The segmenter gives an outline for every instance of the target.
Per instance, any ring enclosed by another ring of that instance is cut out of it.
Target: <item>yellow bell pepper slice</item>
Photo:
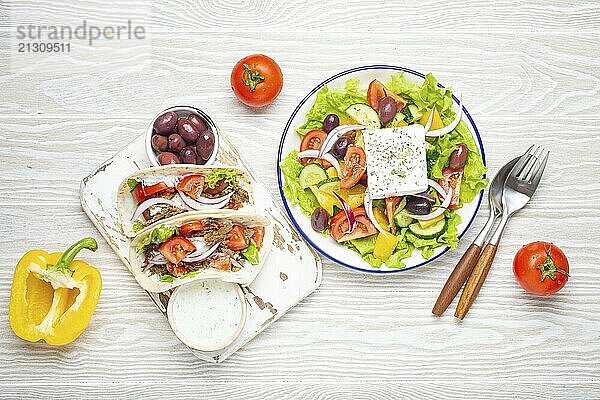
[[[384,231],[379,233],[376,240],[373,255],[380,260],[384,262],[388,260],[393,253],[395,249],[398,242],[398,238],[394,235],[390,233]]]
[[[431,125],[429,129],[431,130],[435,130],[443,128],[444,126],[439,113],[435,107],[433,109],[426,112],[425,113],[422,117],[420,121],[420,125],[426,126],[428,120],[431,114],[432,110],[434,114],[433,117]]]
[[[9,324],[18,337],[31,342],[43,340],[52,345],[62,345],[70,343],[80,335],[88,324],[98,302],[102,285],[101,275],[97,269],[80,260],[73,260],[78,252],[85,248],[93,251],[97,250],[97,242],[92,238],[85,238],[76,243],[63,253],[50,253],[40,250],[33,250],[26,253],[19,261],[14,271],[9,306]]]

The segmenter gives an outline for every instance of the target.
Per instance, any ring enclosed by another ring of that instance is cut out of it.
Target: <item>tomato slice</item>
[[[164,191],[172,191],[173,189],[163,182],[159,182],[153,185],[147,186],[142,183],[136,185],[132,192],[132,196],[138,205],[147,199],[152,196],[160,193]]]
[[[340,189],[348,189],[357,184],[366,173],[366,155],[362,147],[354,145],[348,146],[346,155],[344,161],[344,167],[342,174],[340,185]]]
[[[226,244],[228,248],[235,251],[240,250],[246,249],[249,245],[249,241],[245,236],[243,228],[239,225],[234,225],[231,231],[230,231],[228,239],[226,240]]]
[[[392,97],[395,101],[397,106],[397,112],[401,111],[405,107],[408,102],[409,101],[405,99],[387,88],[379,81],[375,78],[369,85],[367,93],[367,99],[370,106],[373,110],[378,110],[379,104],[382,98],[388,96]]]
[[[311,130],[306,134],[302,140],[301,144],[300,151],[310,150],[313,149],[317,150],[321,148],[327,136],[326,132],[322,130]],[[330,163],[324,160],[311,158],[303,158],[299,161],[305,166],[311,163],[319,163],[325,168],[331,167]]]
[[[149,197],[172,188],[167,185],[166,183],[162,182],[158,182],[158,183],[148,186],[143,185],[143,190],[146,197]]]
[[[147,199],[147,197],[144,193],[143,185],[138,183],[135,187],[132,192],[132,197],[136,202],[138,206],[140,204]]]
[[[230,256],[223,254],[222,254],[211,260],[210,267],[221,270],[226,271],[230,271],[231,269],[232,264]]]
[[[452,197],[449,207],[451,209],[455,208],[459,203],[460,198],[460,194],[461,182],[463,174],[463,169],[456,170],[446,167],[442,171],[443,179],[439,179],[438,182],[447,193],[450,187],[453,190]]]
[[[169,261],[174,264],[178,264],[184,258],[189,254],[196,250],[194,244],[187,239],[181,236],[174,236],[163,243],[158,249],[161,254]]]
[[[259,251],[262,247],[264,237],[265,233],[265,228],[261,226],[257,227],[253,227],[253,232],[252,239],[256,245],[256,246]]]
[[[171,275],[176,276],[181,276],[187,274],[189,271],[186,267],[177,265],[169,262],[168,264],[167,262],[167,270]]]
[[[188,237],[192,236],[192,235],[197,233],[203,231],[205,227],[205,223],[202,221],[195,221],[187,223],[186,223],[180,226],[179,229],[179,233],[181,236]]]
[[[349,233],[345,233],[349,228],[349,223],[345,213],[343,210],[334,215],[330,223],[330,231],[332,236],[336,241],[341,242],[366,237],[377,233],[377,229],[367,216],[364,207],[359,207],[352,210],[356,220],[356,227]]]
[[[395,234],[396,230],[396,225],[394,221],[394,214],[398,205],[403,198],[400,196],[393,196],[385,199],[386,213],[389,225],[391,229],[391,233]]]
[[[194,199],[198,199],[203,191],[205,179],[203,175],[197,174],[185,176],[176,186],[177,190],[186,194]]]

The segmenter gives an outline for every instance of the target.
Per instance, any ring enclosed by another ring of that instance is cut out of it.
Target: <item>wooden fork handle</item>
[[[442,290],[439,295],[435,304],[431,312],[438,317],[442,315],[456,296],[473,270],[479,256],[481,249],[477,244],[472,243],[462,257],[448,278]]]
[[[482,253],[478,261],[463,290],[455,312],[455,317],[456,317],[462,320],[466,315],[477,296],[487,276],[494,259],[497,249],[496,245],[487,244]]]

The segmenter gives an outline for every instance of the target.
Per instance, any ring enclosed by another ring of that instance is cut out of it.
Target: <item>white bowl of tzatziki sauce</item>
[[[202,351],[215,351],[220,350],[228,346],[239,336],[245,323],[246,315],[246,304],[242,290],[238,284],[213,280],[196,281],[177,287],[170,298],[167,309],[168,320],[177,337],[185,344],[194,349]]]

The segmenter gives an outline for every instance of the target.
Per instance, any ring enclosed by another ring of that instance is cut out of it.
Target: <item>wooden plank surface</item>
[[[288,2],[215,2],[139,0],[128,5],[88,0],[75,2],[0,2],[0,187],[0,249],[0,398],[86,397],[107,398],[155,397],[270,398],[515,398],[600,398],[600,296],[598,226],[600,222],[600,115],[600,5],[596,2],[423,2],[415,3],[322,1]],[[449,314],[438,320],[429,313],[448,273],[482,225],[487,204],[457,250],[424,268],[384,277],[354,272],[325,260],[322,287],[222,365],[211,365],[194,358],[173,336],[166,322],[104,241],[97,253],[85,257],[101,269],[105,287],[89,328],[76,342],[62,348],[24,342],[15,337],[7,323],[7,308],[13,267],[24,252],[32,248],[59,250],[84,235],[100,237],[79,206],[79,180],[143,131],[154,114],[174,104],[194,104],[208,111],[228,135],[244,149],[246,158],[269,189],[276,192],[275,149],[287,118],[299,100],[316,84],[344,68],[373,63],[396,64],[431,73],[461,92],[482,134],[491,175],[506,161],[536,141],[550,148],[552,162],[533,201],[510,222],[489,277],[467,318],[461,324]],[[70,54],[17,54],[16,26],[23,24],[80,24],[83,19],[98,25],[120,24],[130,19],[146,28],[146,40],[75,42]],[[525,294],[515,282],[511,270],[512,258],[520,246],[535,239],[557,242],[570,259],[573,277],[558,295],[541,299]],[[243,107],[231,94],[228,77],[233,64],[245,54],[265,51],[281,64],[285,77],[284,91],[273,105],[257,112]]]

